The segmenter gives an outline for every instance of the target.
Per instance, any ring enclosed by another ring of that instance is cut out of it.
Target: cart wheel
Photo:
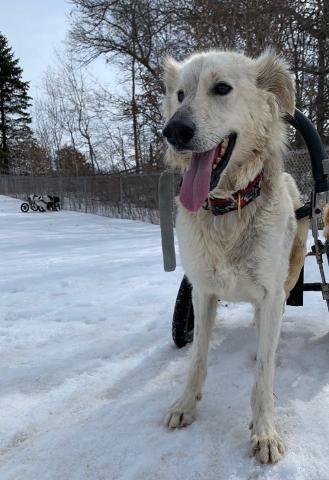
[[[25,203],[22,203],[20,207],[21,211],[25,213],[28,212],[29,208],[29,204],[24,202]]]
[[[186,276],[184,276],[179,289],[176,300],[173,317],[172,328],[172,337],[175,344],[178,348],[180,348],[193,341],[194,319],[194,313],[192,301],[192,286],[189,282]]]
[[[34,204],[31,204],[30,207],[32,210],[33,211],[37,211],[38,210],[38,206]]]

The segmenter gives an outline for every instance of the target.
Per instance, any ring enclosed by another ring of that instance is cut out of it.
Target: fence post
[[[123,178],[121,174],[119,174],[119,190],[120,188],[119,195],[120,195],[119,208],[118,212],[121,218],[123,218],[123,209],[124,211],[123,202]]]
[[[65,207],[65,198],[63,196],[63,188],[62,177],[60,174],[58,177],[58,184],[59,194],[61,205]]]
[[[83,185],[84,190],[85,206],[85,213],[89,212],[88,211],[87,200],[87,178],[84,178]]]
[[[122,206],[123,200],[123,188],[122,179],[122,175],[119,175],[119,179],[120,193],[120,203]]]

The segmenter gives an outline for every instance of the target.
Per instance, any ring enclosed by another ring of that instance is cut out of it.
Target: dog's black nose
[[[176,119],[172,118],[167,124],[163,130],[163,135],[167,138],[168,142],[174,146],[182,148],[186,146],[193,137],[196,129],[195,124],[191,120],[187,119]]]

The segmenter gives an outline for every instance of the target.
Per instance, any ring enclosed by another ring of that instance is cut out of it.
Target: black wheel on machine
[[[23,203],[22,203],[20,207],[21,211],[25,213],[29,211],[29,204],[25,202]]]
[[[30,206],[31,210],[33,211],[37,211],[38,210],[38,206],[36,204],[32,203]]]
[[[184,276],[179,289],[177,296],[173,315],[172,328],[172,337],[175,344],[178,348],[182,348],[188,343],[193,342],[194,318],[194,313],[192,301],[192,286],[189,282],[186,276]]]

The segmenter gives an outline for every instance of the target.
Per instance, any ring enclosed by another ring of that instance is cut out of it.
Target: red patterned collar
[[[231,198],[208,198],[204,207],[207,210],[211,210],[214,216],[222,215],[231,211],[239,210],[238,211],[240,215],[241,209],[250,203],[257,198],[260,194],[261,188],[261,184],[263,177],[263,171],[261,171],[245,188],[238,191],[233,194]]]

